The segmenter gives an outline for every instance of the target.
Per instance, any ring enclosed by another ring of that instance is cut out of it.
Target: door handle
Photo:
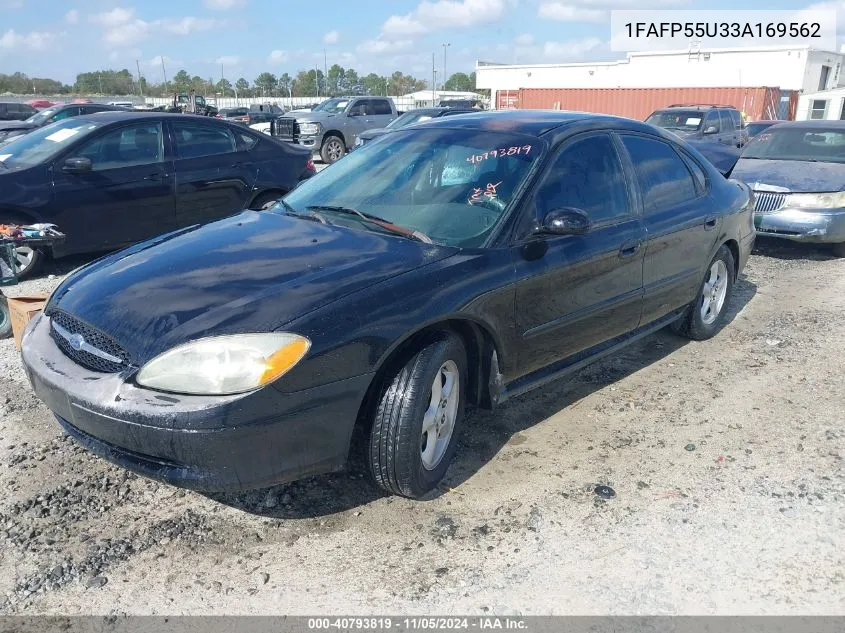
[[[718,218],[714,217],[708,217],[705,221],[704,226],[705,230],[712,230],[716,228],[718,220]]]
[[[631,240],[631,241],[624,243],[620,249],[619,256],[622,258],[630,257],[636,254],[640,249],[642,244],[642,240]]]

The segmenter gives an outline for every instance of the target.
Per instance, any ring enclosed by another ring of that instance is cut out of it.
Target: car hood
[[[373,128],[363,132],[358,135],[361,138],[365,140],[369,140],[379,136],[383,135],[392,131],[386,128]]]
[[[307,111],[299,112],[290,111],[285,115],[280,115],[289,118],[293,117],[299,122],[323,122],[337,117],[346,116],[342,113],[335,114],[331,113]]]
[[[772,189],[785,191],[813,193],[839,191],[845,189],[845,164],[780,160],[764,160],[740,158],[733,170],[731,177],[745,182],[756,190]]]
[[[202,227],[194,227],[145,242],[95,262],[78,271],[58,288],[46,310],[60,309],[113,336],[127,351],[134,362],[139,364],[176,345],[204,336],[275,330],[290,321],[353,292],[451,255],[458,249],[417,242],[396,236],[323,224],[311,220],[263,212],[248,211]]]
[[[4,131],[19,130],[28,130],[37,127],[34,123],[28,123],[24,121],[4,121],[0,123],[0,132]]]

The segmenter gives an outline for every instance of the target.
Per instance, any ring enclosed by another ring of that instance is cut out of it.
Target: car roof
[[[777,121],[773,123],[779,128],[819,129],[820,128],[841,130],[845,131],[845,120],[812,120],[810,121]]]
[[[86,120],[92,120],[100,122],[105,121],[109,123],[115,122],[128,121],[163,120],[161,119],[185,120],[185,117],[193,116],[179,113],[170,113],[127,110],[123,108],[116,108],[113,110],[108,110],[80,116],[73,119]],[[214,124],[226,124],[225,122],[214,117],[206,117],[198,115],[193,115],[202,121],[214,121]]]
[[[508,110],[504,111],[487,111],[468,113],[461,116],[453,116],[439,117],[426,122],[426,129],[437,127],[457,129],[474,129],[494,131],[506,131],[533,136],[542,136],[558,128],[579,122],[601,124],[654,133],[654,128],[639,121],[609,115],[570,111],[546,110]]]

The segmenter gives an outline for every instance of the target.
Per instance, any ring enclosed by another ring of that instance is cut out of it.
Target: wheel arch
[[[329,137],[338,137],[343,143],[348,150],[348,146],[343,132],[337,129],[331,129],[324,132],[323,137],[321,143],[321,147],[326,141]]]
[[[726,240],[723,244],[723,246],[726,246],[732,254],[734,261],[734,280],[736,280],[738,276],[739,272],[740,260],[740,254],[739,245],[737,241],[731,238]]]
[[[272,187],[270,188],[262,189],[252,196],[246,208],[253,209],[255,204],[257,200],[270,194],[278,194],[280,198],[289,192],[284,187]]]

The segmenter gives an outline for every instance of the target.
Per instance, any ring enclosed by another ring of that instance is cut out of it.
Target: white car
[[[249,126],[250,128],[268,135],[272,134],[271,133],[271,122],[260,122],[262,123],[257,123]]]

